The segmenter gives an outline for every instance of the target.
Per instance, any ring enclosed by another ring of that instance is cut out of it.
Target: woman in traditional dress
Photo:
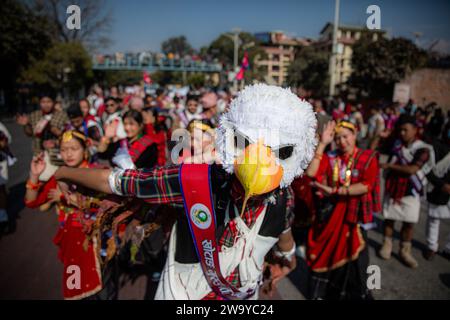
[[[125,113],[123,117],[124,128],[126,133],[126,140],[124,140],[113,142],[114,134],[114,128],[108,127],[105,132],[105,136],[101,140],[98,150],[100,159],[107,159],[111,162],[118,149],[122,146],[126,148],[136,168],[150,168],[157,165],[157,161],[158,153],[156,144],[150,136],[144,133],[144,126],[142,114],[139,111],[131,110]]]
[[[314,158],[307,171],[308,176],[314,179],[313,185],[317,190],[316,215],[308,235],[307,248],[307,262],[312,272],[311,285],[311,295],[313,299],[370,299],[366,284],[366,275],[368,263],[368,252],[364,227],[372,221],[372,213],[381,210],[379,203],[379,171],[377,154],[370,150],[361,150],[356,146],[357,130],[353,124],[345,120],[336,125],[332,121],[327,124],[323,133]],[[325,148],[334,140],[338,149],[324,153]]]
[[[27,207],[34,208],[41,207],[41,210],[47,210],[52,203],[56,203],[59,225],[59,229],[53,241],[59,248],[58,257],[64,265],[63,280],[63,295],[65,299],[76,299],[91,298],[102,290],[102,277],[99,258],[97,252],[99,244],[88,236],[92,230],[94,224],[100,201],[96,196],[84,196],[72,189],[59,186],[54,176],[44,183],[39,181],[39,176],[44,172],[46,165],[43,152],[32,159],[29,178],[26,185],[25,203]],[[85,168],[92,167],[88,161],[88,152],[86,144],[87,137],[76,131],[67,131],[63,134],[60,149],[60,153],[65,165],[74,168]]]

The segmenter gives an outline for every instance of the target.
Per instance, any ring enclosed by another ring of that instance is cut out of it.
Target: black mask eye
[[[234,146],[235,148],[239,148],[243,146],[243,150],[244,149],[250,144],[249,140],[245,137],[239,134],[236,134],[234,137]]]
[[[278,158],[281,160],[285,160],[292,156],[294,146],[285,146],[283,147],[282,147],[277,150],[278,152]]]

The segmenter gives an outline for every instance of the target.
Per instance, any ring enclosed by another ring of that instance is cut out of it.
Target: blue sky
[[[113,25],[111,35],[113,43],[107,52],[148,50],[159,51],[161,42],[172,36],[185,35],[194,48],[207,45],[221,33],[229,31],[236,27],[249,32],[258,32],[276,30],[282,30],[290,35],[317,38],[321,29],[327,21],[332,21],[334,14],[334,0],[280,0],[274,1],[258,0],[228,0],[224,1],[204,0],[110,0],[106,1],[113,14]],[[450,52],[450,0],[430,0],[426,1],[402,0],[379,1],[375,0],[341,0],[341,23],[364,25],[367,18],[366,9],[371,4],[379,5],[381,10],[381,27],[394,36],[404,36],[412,39],[412,32],[422,32],[421,44],[426,45],[438,39],[442,40],[439,46],[444,50]]]

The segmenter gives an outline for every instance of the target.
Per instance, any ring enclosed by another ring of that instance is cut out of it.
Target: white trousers
[[[436,252],[438,251],[439,243],[439,231],[440,221],[441,219],[428,216],[427,223],[427,245],[429,249],[434,251]],[[450,253],[450,233],[447,237],[445,246],[444,247],[444,251]]]

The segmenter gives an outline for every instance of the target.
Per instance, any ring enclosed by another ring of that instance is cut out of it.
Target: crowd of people
[[[258,289],[270,294],[278,281],[296,267],[296,257],[305,259],[309,269],[309,299],[372,299],[366,283],[369,261],[367,231],[375,228],[374,215],[383,216],[384,241],[378,253],[383,260],[391,258],[395,222],[401,222],[399,256],[406,267],[415,268],[419,265],[411,250],[415,226],[418,222],[422,206],[427,205],[427,249],[423,256],[430,261],[439,252],[439,220],[450,218],[450,118],[434,103],[419,107],[411,101],[406,104],[380,102],[369,105],[338,99],[332,101],[312,98],[301,100],[289,91],[269,86],[246,89],[236,96],[228,92],[203,89],[182,94],[163,88],[150,93],[140,86],[103,89],[95,85],[87,97],[65,108],[57,107],[52,95],[42,95],[39,102],[40,108],[28,115],[17,115],[17,122],[32,139],[34,155],[26,185],[25,205],[45,211],[56,207],[59,229],[53,241],[59,248],[58,257],[67,269],[74,265],[79,266],[83,275],[79,286],[67,286],[71,273],[63,272],[63,294],[66,299],[116,299],[120,286],[119,277],[132,276],[142,267],[152,281],[161,283],[155,298],[176,299],[256,298]],[[216,228],[220,265],[215,282],[206,277],[208,267],[200,255],[195,227],[204,222],[201,215],[191,221],[184,212],[189,209],[192,214],[195,203],[190,206],[191,189],[194,194],[212,194],[204,205],[219,216]],[[257,153],[266,151],[248,129],[249,124],[262,129],[280,129],[281,143],[264,143],[276,156],[264,156],[269,166],[283,165],[257,192],[248,191],[260,180],[246,177],[237,160],[251,152],[253,145]],[[11,136],[0,122],[0,223],[7,222],[6,201],[7,168],[16,161],[10,150]],[[234,147],[242,151],[231,154],[222,150],[228,142],[225,130],[229,125],[234,131]],[[204,175],[211,180],[209,193],[195,177]],[[268,101],[275,105],[259,111],[256,101]],[[441,253],[448,258],[450,254],[450,234]],[[289,127],[297,112],[295,108],[301,109],[300,121]],[[209,171],[202,171],[204,167],[190,164],[208,164]],[[220,295],[223,286],[232,293]]]

